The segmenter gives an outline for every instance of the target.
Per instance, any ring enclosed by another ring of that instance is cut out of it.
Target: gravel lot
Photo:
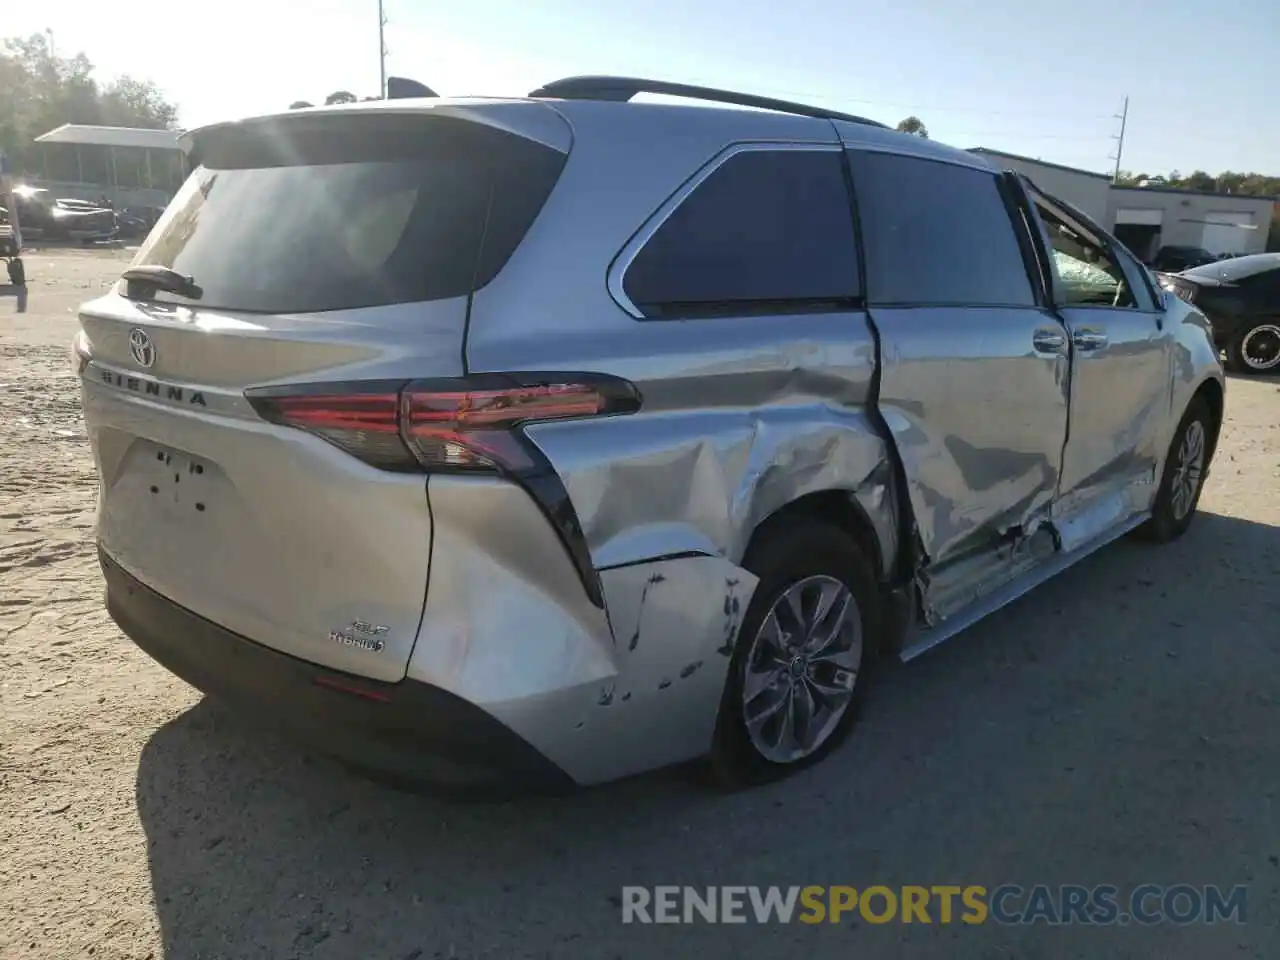
[[[709,795],[678,770],[556,800],[467,807],[383,790],[243,724],[135,651],[104,614],[93,540],[96,481],[66,355],[77,304],[105,287],[129,254],[68,252],[28,258],[32,287],[28,314],[0,301],[0,957],[388,958],[663,957],[1207,958],[1280,956],[1280,629],[1280,397],[1276,382],[1232,380],[1224,436],[1198,520],[1184,541],[1163,549],[1123,541],[923,659],[881,671],[858,735],[830,762],[787,782],[736,796]],[[622,926],[617,902],[622,884],[1117,884],[1140,883],[1249,885],[1247,925],[1081,928],[940,925]]]

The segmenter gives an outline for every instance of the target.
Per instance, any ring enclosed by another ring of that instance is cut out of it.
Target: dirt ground
[[[96,481],[67,358],[77,304],[105,288],[129,254],[68,252],[28,258],[32,287],[28,314],[0,298],[0,958],[363,958],[702,957],[1171,958],[1280,957],[1280,628],[1280,399],[1276,382],[1231,380],[1224,437],[1197,521],[1186,538],[1167,549],[1120,542],[918,662],[881,671],[857,735],[828,763],[779,785],[729,797],[709,794],[675,771],[559,799],[481,806],[450,805],[369,785],[246,724],[153,664],[121,635],[104,613],[93,539]],[[1249,885],[1246,925],[1067,928],[941,925],[623,926],[617,904],[622,884],[1113,884],[1123,888],[1140,883]]]

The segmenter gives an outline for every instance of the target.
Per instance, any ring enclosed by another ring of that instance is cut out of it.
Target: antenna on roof
[[[438,97],[437,93],[425,85],[412,79],[397,77],[388,77],[386,84],[386,99],[421,98],[425,97],[430,98]]]

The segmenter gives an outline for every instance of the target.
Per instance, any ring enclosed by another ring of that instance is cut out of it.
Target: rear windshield
[[[192,159],[197,166],[136,256],[135,265],[162,265],[191,277],[203,293],[197,302],[160,290],[155,300],[229,310],[278,313],[320,312],[458,297],[481,287],[498,273],[525,235],[556,182],[565,162],[564,154],[530,140],[477,123],[441,116],[348,114],[340,116],[301,117],[216,131],[197,144]]]
[[[1238,281],[1250,276],[1267,271],[1280,268],[1280,253],[1268,253],[1228,259],[1207,264],[1184,271],[1183,275],[1192,279],[1223,280],[1231,282]]]

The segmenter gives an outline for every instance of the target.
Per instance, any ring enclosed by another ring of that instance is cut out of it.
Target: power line
[[[953,105],[929,104],[916,102],[875,100],[811,91],[753,86],[750,92],[782,98],[797,98],[843,104],[859,104],[911,110],[932,110],[979,115],[1022,116],[1044,116],[1047,110],[1053,110],[1052,105],[1032,110],[993,110]],[[706,77],[692,77],[686,76],[677,81],[693,85],[724,87],[724,81]],[[1069,119],[1114,119],[1112,114],[1080,114]]]
[[[853,97],[829,93],[781,88],[752,86],[751,91],[762,95],[783,98],[798,98],[835,104],[858,104],[909,111],[934,111],[985,116],[1033,116],[1044,117],[1047,111],[1052,111],[1057,118],[1065,116],[1050,104],[1028,110],[995,110],[952,104],[934,104],[905,101],[890,101]],[[384,29],[388,21],[383,12],[383,0],[378,0],[381,59],[382,90],[385,96],[385,59],[388,53],[384,38]],[[716,87],[725,85],[722,79],[692,76],[674,77],[665,74],[662,78],[689,84]],[[1065,118],[1071,120],[1112,119],[1112,114],[1076,114]],[[526,49],[520,53],[540,56],[545,52]]]
[[[1016,110],[993,110],[953,104],[936,104],[902,101],[888,101],[854,97],[830,93],[771,87],[758,87],[753,85],[749,91],[766,96],[827,102],[833,104],[849,104],[868,105],[909,111],[935,111],[987,116],[1035,116],[1044,117],[1048,111],[1059,117],[1065,116],[1052,104],[1042,105],[1036,109]],[[657,78],[694,85],[714,87],[726,87],[725,80],[702,76],[675,76],[663,74]],[[507,48],[510,53],[517,53],[523,57],[543,58],[546,51],[529,48],[513,49]],[[1065,118],[1072,120],[1111,120],[1112,114],[1076,114]],[[643,76],[652,75],[642,70],[637,73]]]
[[[1002,131],[966,131],[962,130],[954,131],[947,128],[945,124],[934,123],[933,126],[946,130],[947,135],[952,138],[959,137],[973,138],[982,137],[1003,137],[1016,138],[1024,140],[1049,140],[1075,142],[1091,142],[1106,139],[1106,134],[1073,135],[1059,134],[1028,134],[1021,131],[1010,130]]]

